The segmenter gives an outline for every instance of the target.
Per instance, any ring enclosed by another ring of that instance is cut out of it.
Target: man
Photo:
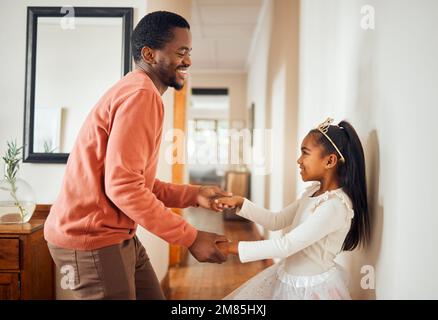
[[[198,261],[222,263],[227,259],[217,248],[216,243],[228,240],[223,236],[197,230],[167,207],[199,206],[219,211],[212,200],[218,196],[227,194],[216,187],[204,187],[164,183],[155,178],[163,124],[164,112],[161,96],[169,86],[178,89],[182,88],[190,65],[191,37],[189,24],[181,16],[168,12],[155,12],[145,16],[136,27],[132,36],[132,47],[135,64],[135,70],[126,75],[103,95],[86,119],[69,158],[61,191],[48,216],[44,232],[53,259],[62,272],[68,273],[67,286],[78,299],[164,299],[157,277],[143,247],[135,235],[137,223],[170,243],[186,246]]]

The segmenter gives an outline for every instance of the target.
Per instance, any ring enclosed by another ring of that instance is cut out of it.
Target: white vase
[[[11,181],[5,178],[0,181],[0,224],[18,224],[27,223],[31,218],[35,210],[36,204],[34,191],[30,185],[24,180],[18,177]]]

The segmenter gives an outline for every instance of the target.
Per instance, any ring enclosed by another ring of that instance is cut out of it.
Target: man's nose
[[[183,60],[184,65],[188,66],[189,67],[190,67],[192,63],[191,58],[188,54],[186,55],[185,56]]]

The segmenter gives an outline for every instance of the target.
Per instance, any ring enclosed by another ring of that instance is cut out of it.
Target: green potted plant
[[[20,162],[22,159],[21,155],[22,147],[17,146],[16,142],[7,142],[7,149],[3,157],[5,167],[3,178],[0,182],[0,223],[5,223],[9,224],[14,223],[25,223],[29,221],[36,207],[34,192],[30,185],[24,180],[19,177]]]

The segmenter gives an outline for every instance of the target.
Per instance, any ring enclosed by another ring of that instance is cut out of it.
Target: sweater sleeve
[[[120,210],[134,221],[164,240],[172,244],[178,244],[189,247],[195,240],[197,233],[196,229],[179,216],[175,214],[161,202],[147,186],[153,186],[153,182],[146,182],[143,173],[147,163],[150,158],[157,142],[157,136],[160,130],[162,121],[162,105],[159,96],[151,90],[138,90],[123,101],[117,110],[113,121],[108,141],[106,153],[104,182],[106,195]]]
[[[265,228],[272,231],[279,230],[284,228],[292,223],[296,214],[299,204],[299,199],[285,208],[279,212],[272,212],[256,205],[247,199],[245,199],[241,209],[237,213],[238,215],[250,220],[259,224]]]
[[[276,258],[285,258],[294,254],[316,242],[333,232],[339,230],[348,226],[349,217],[348,209],[339,201],[333,199],[323,203],[301,224],[280,238],[267,240],[255,241],[240,241],[238,247],[239,257],[242,262],[247,262],[265,259]]]
[[[175,184],[171,183],[163,182],[155,178],[154,188],[153,186],[153,192],[159,200],[163,202],[167,207],[178,208],[185,208],[191,206],[197,206],[197,197],[199,190],[200,186],[191,185],[185,184]]]

